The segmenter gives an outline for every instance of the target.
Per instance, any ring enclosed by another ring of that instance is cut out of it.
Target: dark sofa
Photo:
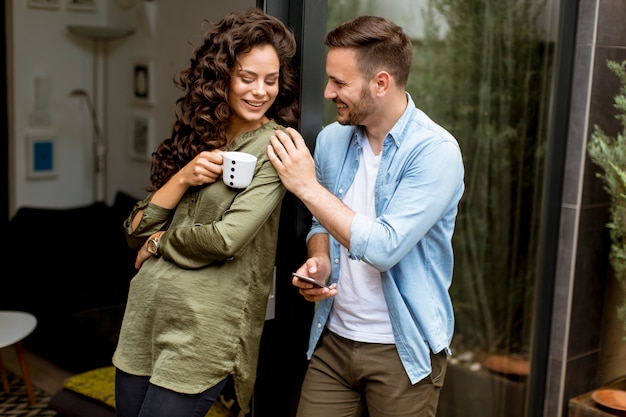
[[[2,280],[0,309],[28,311],[35,315],[38,321],[37,328],[22,342],[27,349],[65,369],[77,373],[109,365],[117,340],[129,283],[135,272],[134,265],[135,253],[127,246],[122,225],[137,199],[119,191],[112,206],[99,202],[75,208],[53,209],[26,207],[20,208],[8,224],[4,257],[5,272]]]

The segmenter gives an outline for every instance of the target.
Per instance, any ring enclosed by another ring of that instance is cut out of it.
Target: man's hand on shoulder
[[[302,194],[313,187],[318,185],[316,177],[314,161],[308,148],[304,140],[297,130],[291,128],[287,128],[287,132],[281,130],[277,130],[275,135],[270,138],[271,145],[268,145],[267,153],[270,160],[274,166],[286,188],[295,195],[300,198]]]

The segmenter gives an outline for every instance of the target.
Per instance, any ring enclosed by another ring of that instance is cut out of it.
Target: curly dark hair
[[[279,93],[266,116],[283,126],[296,127],[299,118],[298,85],[295,72],[291,66],[291,59],[296,53],[296,42],[292,31],[276,18],[265,13],[260,9],[255,8],[242,12],[232,12],[225,15],[219,23],[211,25],[204,35],[203,43],[192,50],[190,67],[179,72],[174,84],[186,93],[176,101],[176,120],[173,125],[171,137],[163,141],[152,155],[152,164],[149,191],[158,189],[201,151],[218,149],[227,146],[226,134],[232,113],[228,100],[232,70],[237,64],[237,57],[257,46],[271,45],[276,51],[280,62]]]

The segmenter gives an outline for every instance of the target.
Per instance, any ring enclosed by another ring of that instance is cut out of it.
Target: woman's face
[[[249,52],[239,55],[238,60],[239,65],[234,68],[231,79],[228,101],[233,113],[232,125],[238,125],[239,130],[251,130],[260,127],[265,121],[265,114],[274,102],[279,91],[279,73],[280,65],[278,56],[274,48],[269,45],[253,47]]]

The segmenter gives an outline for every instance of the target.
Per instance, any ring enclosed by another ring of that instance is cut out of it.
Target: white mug
[[[228,187],[241,189],[246,187],[251,183],[256,165],[257,157],[248,153],[236,151],[230,151],[226,152],[222,152],[223,162],[222,169],[223,167],[223,181]]]

